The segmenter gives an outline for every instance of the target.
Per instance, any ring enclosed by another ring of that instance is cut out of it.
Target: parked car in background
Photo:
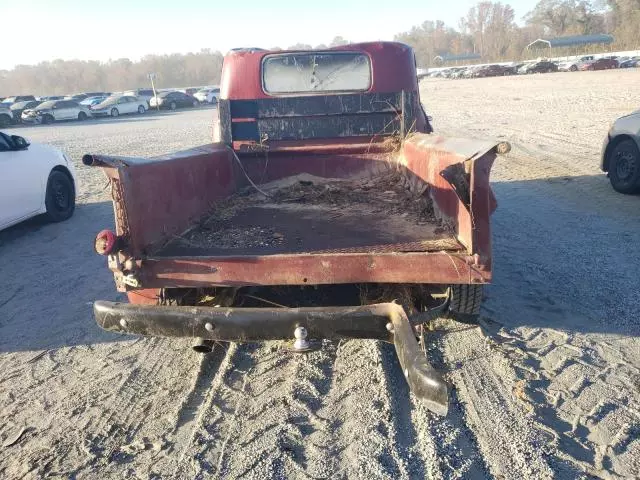
[[[55,100],[42,103],[33,109],[24,110],[21,117],[23,122],[28,123],[40,123],[47,124],[55,121],[68,120],[84,120],[91,116],[89,108],[72,100]]]
[[[102,102],[92,107],[91,108],[92,115],[96,117],[106,116],[117,117],[123,114],[131,114],[135,113],[142,114],[147,110],[147,104],[146,100],[131,96],[122,95],[124,96],[116,96],[109,97]]]
[[[192,87],[188,87],[190,88],[178,89],[176,90],[179,91],[191,96],[192,96],[197,92],[201,89],[200,88]]]
[[[559,71],[569,71],[573,72],[578,71],[581,62],[577,60],[571,60],[569,61],[561,62],[558,66]]]
[[[526,64],[518,71],[526,74],[541,73],[549,73],[558,71],[558,65],[552,62],[544,60],[529,64]]]
[[[81,106],[82,105],[89,107],[89,108],[102,102],[108,98],[108,96],[104,95],[101,96],[95,96],[89,97],[79,102]]]
[[[511,69],[503,65],[499,65],[495,64],[496,65],[487,65],[480,68],[475,72],[475,77],[483,77],[502,76],[511,74]]]
[[[634,56],[636,57],[632,57],[624,59],[620,59],[619,62],[619,68],[635,68],[640,66],[640,56]]]
[[[602,70],[618,68],[618,64],[617,60],[609,58],[598,58],[600,59],[583,62],[579,67],[579,70],[583,71]]]
[[[32,101],[36,98],[32,95],[21,95],[23,96],[18,96],[6,97],[2,102],[2,103],[7,104],[12,104],[17,102],[28,101]]]
[[[451,74],[451,78],[454,79],[459,79],[464,77],[465,76],[465,72],[469,69],[465,67],[461,67]]]
[[[474,77],[477,70],[482,67],[474,66],[472,66],[468,68],[463,72],[463,78],[472,78]]]
[[[198,91],[193,95],[199,102],[204,103],[213,104],[217,104],[219,97],[220,93],[220,89],[217,87],[210,88],[205,88]]]
[[[39,97],[35,100],[38,100],[42,102],[47,101],[56,100],[60,100],[64,99],[64,96],[41,96],[43,97]]]
[[[78,102],[82,101],[89,97],[89,95],[82,93],[80,94],[68,95],[64,96],[63,100],[72,100]]]
[[[134,89],[132,90],[128,90],[121,93],[121,95],[137,97],[138,99],[142,99],[146,101],[148,106],[149,101],[154,95],[153,89]]]
[[[14,120],[12,111],[10,109],[10,104],[0,103],[0,127],[6,127],[13,123]]]
[[[21,118],[23,111],[28,109],[32,109],[36,107],[42,103],[41,101],[36,100],[32,101],[22,101],[13,103],[10,107],[14,120],[18,123],[22,122]]]
[[[71,218],[75,209],[76,186],[74,165],[68,156],[61,151],[47,145],[31,144],[23,138],[16,135],[10,135],[0,132],[0,163],[2,167],[2,175],[0,175],[0,230],[37,215],[44,214],[49,221],[58,222]]]
[[[613,188],[620,193],[627,194],[640,193],[640,109],[630,114],[619,118],[612,124],[603,145],[600,169],[607,173]]]
[[[174,110],[183,107],[195,107],[199,105],[198,100],[192,96],[188,95],[183,92],[177,91],[167,91],[158,93],[157,97],[152,98],[149,103],[151,108],[158,107],[164,109]]]

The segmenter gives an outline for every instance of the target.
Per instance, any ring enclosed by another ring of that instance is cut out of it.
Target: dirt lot
[[[612,119],[640,107],[640,73],[639,69],[467,80],[425,80],[422,85],[423,100],[440,133],[507,139],[515,146],[512,153],[496,162],[492,182],[500,205],[494,217],[495,281],[487,295],[480,328],[439,320],[430,356],[455,385],[449,417],[437,418],[409,397],[392,346],[366,341],[326,343],[321,351],[305,356],[288,356],[270,344],[221,347],[205,358],[191,352],[188,341],[119,337],[99,330],[91,317],[92,300],[118,298],[104,261],[92,252],[93,234],[114,222],[101,171],[79,167],[79,208],[71,221],[50,226],[31,221],[0,233],[0,477],[5,478],[452,478],[631,478],[640,476],[640,322],[638,313],[640,228],[637,222],[640,198],[617,195],[598,171],[600,144]],[[209,142],[213,112],[205,110],[16,130],[32,140],[64,147],[78,164],[84,152],[150,156]]]

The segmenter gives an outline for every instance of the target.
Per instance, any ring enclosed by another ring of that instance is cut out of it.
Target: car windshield
[[[113,96],[107,98],[100,103],[100,105],[109,105],[117,103],[117,101],[123,96]]]
[[[58,101],[48,101],[41,104],[37,107],[35,108],[38,110],[49,109],[53,107],[56,103]]]
[[[293,53],[267,56],[263,62],[263,83],[265,91],[269,93],[290,93],[340,91],[361,91],[369,89],[371,85],[371,70],[369,57],[361,53],[338,53],[332,52],[320,53]]]
[[[11,103],[15,102],[16,97],[15,96],[13,97],[9,97],[4,99],[2,103]]]
[[[14,109],[20,109],[25,107],[28,105],[29,101],[20,101],[22,102],[17,102],[13,104],[11,108]]]

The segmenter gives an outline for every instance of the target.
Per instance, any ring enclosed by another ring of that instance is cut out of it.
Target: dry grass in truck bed
[[[369,222],[372,229],[389,229],[383,241],[393,242],[396,237],[393,232],[398,232],[398,241],[405,241],[410,231],[428,224],[431,237],[437,223],[430,198],[426,194],[418,197],[407,189],[402,175],[395,171],[389,171],[372,178],[350,180],[336,179],[326,179],[309,175],[299,175],[260,186],[267,196],[249,187],[220,202],[200,224],[183,235],[177,242],[185,246],[205,248],[234,249],[267,248],[280,246],[293,240],[287,237],[296,228],[293,223],[296,218],[305,217],[298,228],[318,228],[318,234],[322,235],[322,222],[339,222],[361,223],[364,230]],[[319,245],[305,244],[307,235],[295,238],[297,250],[317,250]],[[435,233],[445,233],[442,228]],[[336,229],[336,234],[340,236],[340,230]]]

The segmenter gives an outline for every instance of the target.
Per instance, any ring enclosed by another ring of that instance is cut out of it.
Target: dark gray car
[[[640,193],[640,109],[628,115],[619,118],[613,123],[603,144],[601,163],[601,169],[606,172],[614,189],[620,193],[629,194]]]

